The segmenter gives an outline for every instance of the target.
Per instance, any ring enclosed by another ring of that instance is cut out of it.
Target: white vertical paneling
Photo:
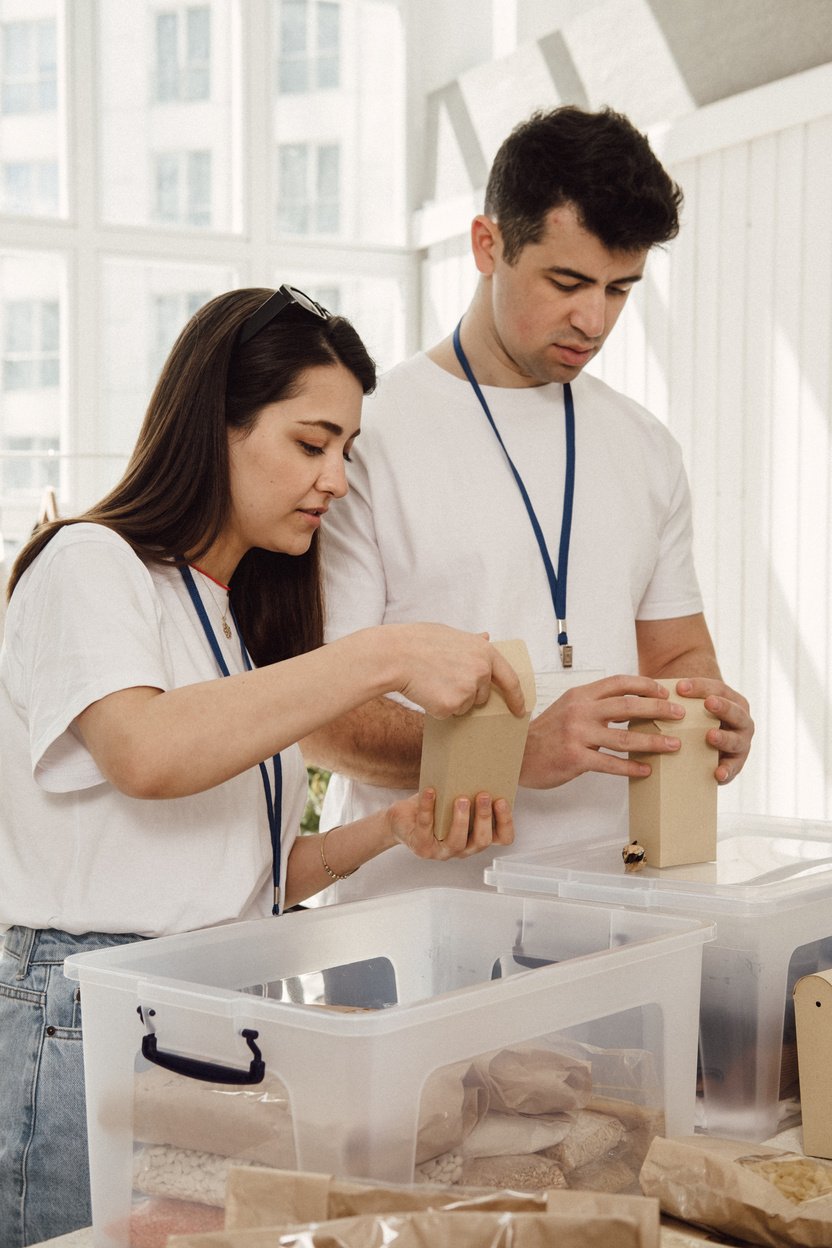
[[[748,698],[758,728],[751,758],[739,783],[743,809],[770,813],[768,785],[771,750],[769,699],[769,583],[767,537],[770,526],[770,449],[769,440],[773,329],[770,307],[773,271],[776,165],[776,138],[768,136],[752,143],[749,152],[749,188],[747,202],[747,277],[743,303],[736,309],[737,325],[743,351],[745,383],[741,414],[748,432],[741,480],[745,521],[742,612],[736,624],[743,642],[742,690]]]
[[[670,246],[671,275],[670,280],[669,311],[671,334],[668,362],[669,372],[669,405],[665,419],[681,445],[686,465],[691,465],[693,452],[695,369],[694,353],[691,346],[695,335],[696,250],[687,244],[696,223],[697,201],[697,167],[695,162],[688,162],[670,171],[684,191],[685,198],[682,211],[680,236]]]
[[[713,498],[715,491],[719,445],[719,411],[721,349],[719,248],[717,244],[721,228],[721,153],[714,153],[698,161],[695,196],[685,245],[694,252],[693,283],[686,294],[694,309],[693,336],[689,346],[692,356],[692,400],[690,442],[687,462],[694,500]],[[695,549],[707,614],[710,619],[717,610],[716,587],[718,516],[713,506],[695,505]]]
[[[804,130],[797,126],[777,136],[774,251],[771,260],[772,281],[768,290],[773,342],[770,427],[771,471],[769,482],[771,521],[768,539],[769,573],[768,621],[770,646],[768,712],[770,727],[770,748],[779,765],[771,773],[768,798],[773,813],[797,808],[795,732],[796,722],[795,688],[797,648],[799,474],[798,470],[800,374],[799,347],[801,280],[801,200]]]
[[[832,515],[830,511],[832,460],[830,363],[832,356],[832,117],[807,127],[803,183],[798,192],[802,207],[801,252],[802,284],[799,327],[800,357],[798,455],[798,527],[796,559],[798,649],[795,682],[796,721],[795,736],[797,814],[809,814],[824,808],[832,816],[826,789],[827,778],[832,772],[832,715],[830,709],[832,682]]]
[[[743,467],[745,460],[744,358],[741,320],[736,311],[744,305],[747,259],[748,150],[745,146],[720,153],[719,224],[716,235],[717,257],[714,294],[718,371],[715,399],[716,413],[714,476],[713,487],[717,501],[713,531],[711,591],[708,612],[724,677],[731,686],[742,689],[747,676],[743,670],[741,629],[743,568],[747,521],[743,497]],[[701,495],[706,495],[707,483],[702,483]],[[698,239],[697,250],[702,250],[702,238]]]

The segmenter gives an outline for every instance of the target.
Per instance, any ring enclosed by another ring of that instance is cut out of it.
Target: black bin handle
[[[237,1085],[255,1085],[261,1083],[265,1076],[265,1065],[258,1047],[254,1042],[259,1034],[257,1030],[245,1029],[241,1032],[253,1055],[248,1070],[230,1067],[177,1054],[159,1052],[156,1035],[148,1032],[143,1036],[141,1050],[144,1057],[150,1062],[170,1071],[196,1080]]]

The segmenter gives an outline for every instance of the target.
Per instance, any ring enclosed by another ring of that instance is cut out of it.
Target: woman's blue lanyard
[[[282,767],[280,755],[276,753],[273,757],[274,798],[265,762],[259,764],[265,795],[273,858],[273,880],[274,892],[272,914],[280,915],[280,850],[282,799]],[[190,567],[181,566],[180,571],[221,673],[225,677],[231,675],[199,594]],[[242,659],[247,670],[252,670],[252,664],[246,646],[240,637]],[[239,627],[232,611],[232,615],[239,635]]]
[[[484,396],[462,347],[460,337],[460,322],[454,330],[453,343],[457,358],[479,401],[509,465],[523,500],[536,538],[547,576],[558,628],[557,638],[563,668],[572,668],[573,647],[568,643],[566,612],[568,562],[571,532],[575,476],[575,430],[574,407],[570,384],[564,384],[565,429],[566,439],[566,467],[563,509],[557,574],[553,566],[542,530],[532,503],[520,474],[506,448]]]

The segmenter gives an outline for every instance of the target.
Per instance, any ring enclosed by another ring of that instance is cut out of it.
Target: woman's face
[[[293,555],[305,554],[332,500],[347,494],[346,460],[359,428],[363,391],[357,378],[342,364],[314,367],[301,375],[298,393],[293,397],[266,405],[258,413],[255,424],[247,431],[229,430],[231,509],[229,519],[220,541],[224,557],[235,565],[252,546]]]

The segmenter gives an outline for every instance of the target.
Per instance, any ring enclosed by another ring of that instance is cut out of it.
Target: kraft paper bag
[[[750,1142],[699,1136],[664,1139],[658,1137],[652,1142],[640,1174],[641,1191],[660,1200],[662,1210],[672,1216],[766,1248],[828,1248],[832,1241],[832,1164]],[[803,1189],[810,1198],[797,1200]],[[784,1193],[783,1187],[792,1192],[792,1199]]]

